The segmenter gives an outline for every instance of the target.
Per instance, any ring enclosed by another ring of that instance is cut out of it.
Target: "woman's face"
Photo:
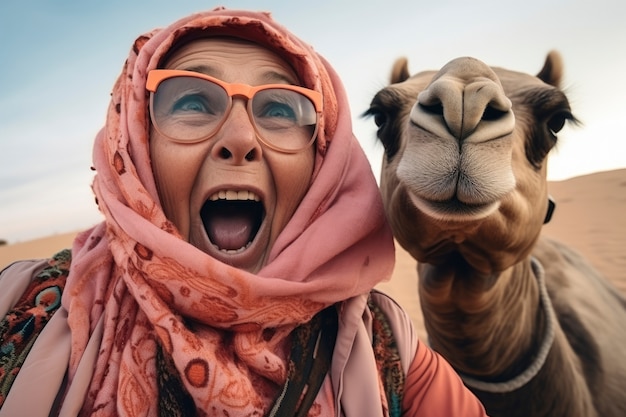
[[[190,243],[219,260],[245,270],[256,272],[266,263],[268,255],[277,237],[291,218],[309,187],[313,171],[315,146],[311,146],[300,152],[292,154],[282,153],[269,148],[259,142],[247,113],[245,99],[235,97],[231,111],[221,129],[210,139],[197,143],[176,143],[163,136],[152,126],[150,132],[150,148],[153,170],[161,202],[166,215]],[[298,85],[298,79],[289,65],[275,54],[255,44],[222,38],[197,39],[176,50],[166,63],[165,68],[198,71],[230,83],[242,83],[254,86],[273,83]]]

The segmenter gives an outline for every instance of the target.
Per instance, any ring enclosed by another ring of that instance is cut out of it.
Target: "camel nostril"
[[[419,106],[427,113],[429,113],[435,115],[443,116],[444,112],[443,106],[440,102],[435,104],[429,105],[425,105],[419,102]]]
[[[494,121],[500,119],[508,113],[505,111],[499,110],[491,106],[486,106],[484,110],[482,115],[481,120],[488,121]]]

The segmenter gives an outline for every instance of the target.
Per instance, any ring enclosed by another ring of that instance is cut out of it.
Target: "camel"
[[[373,118],[378,128],[377,135],[384,147],[380,186],[387,214],[398,243],[417,260],[419,298],[431,347],[444,356],[483,403],[490,416],[626,417],[626,299],[578,254],[564,244],[541,236],[542,225],[550,219],[553,207],[547,187],[547,155],[557,142],[557,135],[566,123],[579,124],[561,87],[563,64],[559,52],[551,51],[537,76],[486,65],[470,56],[454,59],[437,71],[426,71],[410,76],[406,57],[395,61],[389,85],[376,93],[365,115]]]

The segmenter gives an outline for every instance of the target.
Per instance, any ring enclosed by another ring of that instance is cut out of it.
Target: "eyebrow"
[[[281,73],[276,71],[271,70],[262,74],[263,81],[268,84],[279,83],[284,83],[290,85],[299,85],[298,83],[294,83],[293,79],[287,75]],[[198,66],[193,66],[181,68],[181,69],[200,73],[214,77],[222,80],[221,75],[223,72],[215,67],[208,65],[196,65]]]
[[[179,68],[179,69],[187,71],[196,72],[211,76],[218,78],[220,78],[220,76],[219,76],[221,72],[216,68],[208,65],[199,65],[195,66],[192,66]]]
[[[264,78],[269,82],[271,82],[276,83],[281,81],[287,84],[294,85],[300,85],[296,83],[295,83],[293,79],[290,77],[284,74],[274,71],[269,71],[264,74]]]

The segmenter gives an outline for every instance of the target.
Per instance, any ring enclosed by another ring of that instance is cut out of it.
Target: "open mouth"
[[[238,253],[243,251],[249,246],[256,236],[264,219],[265,211],[259,197],[254,193],[247,191],[239,191],[225,190],[212,194],[202,206],[200,213],[205,230],[210,241],[221,251],[232,253]]]

